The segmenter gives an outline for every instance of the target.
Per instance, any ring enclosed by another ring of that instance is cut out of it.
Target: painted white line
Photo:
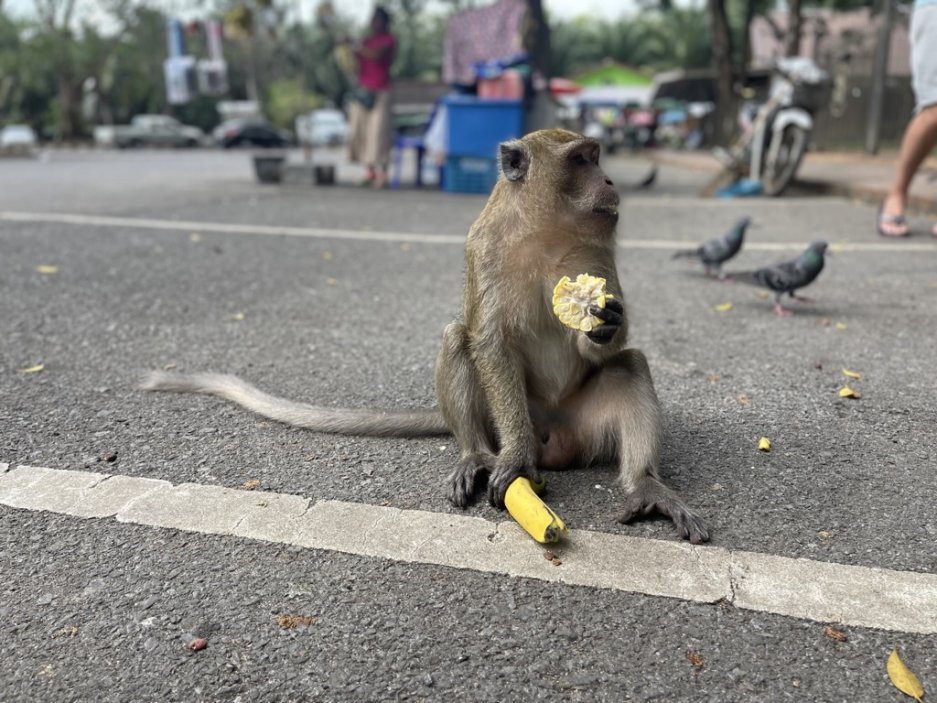
[[[363,241],[404,242],[463,246],[466,239],[463,235],[340,229],[225,223],[202,221],[185,221],[56,213],[36,213],[0,211],[0,220],[25,223],[42,223],[165,231],[210,232],[227,234],[298,237]],[[834,242],[831,247],[834,252],[907,253],[937,252],[937,242]],[[633,239],[626,236],[619,239],[619,246],[626,249],[657,250],[680,250],[696,246],[696,242],[664,239]],[[802,251],[808,242],[750,242],[745,245],[746,250],[759,251]]]
[[[543,551],[512,521],[496,523],[462,514],[437,513],[327,500],[314,503],[300,496],[190,484],[173,485],[166,481],[87,472],[23,466],[0,472],[0,504],[14,508],[52,512],[86,518],[113,517],[122,522],[261,540],[399,561],[442,565],[455,568],[707,603],[725,600],[741,608],[818,621],[923,634],[937,634],[937,575],[806,560],[580,530],[572,530],[566,542],[550,548],[563,562],[558,567],[543,558]]]

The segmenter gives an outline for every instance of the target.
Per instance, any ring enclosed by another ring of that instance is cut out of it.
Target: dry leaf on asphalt
[[[847,385],[842,388],[838,393],[839,397],[846,398],[858,399],[862,396],[859,392],[852,388]]]
[[[202,237],[199,233],[191,233],[189,236],[189,240],[192,242],[196,243],[200,241],[201,241]]]
[[[46,275],[53,275],[59,273],[59,267],[56,265],[41,264],[41,265],[36,266],[36,272]]]
[[[721,380],[721,375],[716,373],[707,376],[707,380],[712,384],[716,383]]]
[[[836,641],[841,642],[846,642],[848,638],[845,633],[831,626],[827,626],[824,630],[824,634],[829,638]]]
[[[254,479],[249,479],[239,486],[245,490],[254,490],[260,487],[261,483],[260,480]]]
[[[751,403],[746,393],[741,393],[736,396],[737,401],[742,407],[747,406]]]
[[[758,449],[763,452],[769,452],[772,446],[771,442],[768,438],[763,436],[759,439],[758,444]]]
[[[726,312],[732,310],[733,305],[730,301],[725,303],[714,305],[714,309],[718,312]]]
[[[238,312],[232,315],[232,319],[235,321],[243,321],[245,318],[245,314],[242,312]]]
[[[704,664],[704,659],[697,653],[693,651],[687,651],[686,657],[693,667],[698,670],[702,668]]]
[[[841,322],[837,322],[836,324],[835,322],[835,328],[838,330],[842,331],[847,329],[847,325],[846,324]]]
[[[31,367],[20,369],[20,373],[27,374],[31,374],[41,372],[44,368],[44,364],[40,363]]]
[[[300,626],[308,626],[312,625],[316,622],[317,618],[310,616],[297,615],[280,615],[276,617],[276,621],[279,626],[284,629],[294,629]]]
[[[860,380],[862,377],[860,373],[851,370],[847,368],[842,368],[842,374],[846,377],[851,379]]]
[[[887,662],[887,672],[890,679],[894,686],[907,695],[914,698],[920,702],[925,692],[921,683],[914,673],[909,669],[900,658],[896,649],[893,649]]]

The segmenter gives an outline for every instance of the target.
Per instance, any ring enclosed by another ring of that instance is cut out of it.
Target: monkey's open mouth
[[[617,217],[619,214],[617,206],[610,205],[608,206],[601,206],[593,208],[593,213],[601,215]]]

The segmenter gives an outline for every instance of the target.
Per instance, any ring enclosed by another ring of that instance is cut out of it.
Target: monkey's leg
[[[491,472],[495,463],[489,408],[468,352],[469,344],[464,324],[452,323],[446,327],[436,367],[436,388],[440,409],[460,448],[461,458],[448,480],[448,497],[451,503],[458,507],[466,507],[475,493],[477,476]]]
[[[697,544],[710,538],[703,520],[691,510],[680,496],[662,483],[657,474],[660,452],[661,412],[646,358],[638,349],[627,349],[608,363],[603,370],[590,380],[577,400],[577,428],[587,448],[587,458],[601,458],[617,453],[620,465],[620,479],[627,495],[624,508],[618,518],[619,522],[628,522],[638,516],[659,512],[671,518],[680,536]]]

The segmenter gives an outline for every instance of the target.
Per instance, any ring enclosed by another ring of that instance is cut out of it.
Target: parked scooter
[[[828,102],[830,86],[829,75],[811,59],[803,56],[778,59],[772,75],[768,100],[756,108],[754,114],[743,111],[739,121],[743,133],[729,150],[719,149],[714,153],[737,177],[759,184],[762,193],[772,196],[780,195],[793,179],[808,147],[813,124],[813,114]]]

